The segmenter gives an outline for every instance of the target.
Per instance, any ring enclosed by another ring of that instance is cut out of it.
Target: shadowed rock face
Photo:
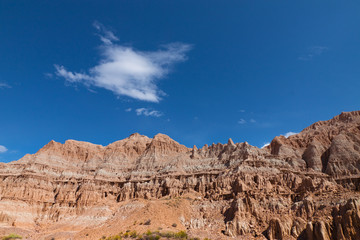
[[[344,112],[330,120],[317,122],[306,128],[301,132],[286,138],[283,136],[275,137],[267,149],[269,149],[273,155],[280,156],[286,156],[292,158],[300,158],[306,161],[307,167],[317,171],[321,171],[335,177],[355,175],[360,173],[360,114],[359,110],[354,112]]]
[[[234,237],[248,239],[360,239],[360,193],[360,111],[341,114],[328,121],[317,122],[297,134],[287,138],[283,136],[275,137],[268,147],[261,149],[245,143],[234,143],[231,139],[225,144],[206,145],[201,148],[187,148],[162,133],[151,138],[135,133],[127,138],[105,146],[72,140],[68,140],[63,144],[51,141],[36,153],[26,155],[20,160],[6,164],[0,164],[0,233],[18,232],[31,239],[98,239],[104,235],[134,229],[139,231],[156,230],[160,227],[166,230],[186,230],[191,234],[216,239],[225,239]],[[150,219],[151,226],[140,224]]]

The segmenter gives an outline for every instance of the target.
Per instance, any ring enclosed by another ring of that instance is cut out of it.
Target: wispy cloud
[[[132,110],[132,108],[128,108],[124,110],[127,112],[131,112]]]
[[[238,122],[238,124],[246,124],[248,122],[244,119],[240,119]]]
[[[137,50],[131,47],[114,43],[119,40],[111,31],[105,28],[102,24],[96,22],[92,25],[97,29],[102,44],[100,48],[101,52],[101,60],[97,65],[91,68],[86,72],[75,72],[69,71],[62,65],[54,65],[56,70],[56,75],[63,78],[70,83],[80,83],[88,87],[97,87],[106,89],[111,91],[118,96],[125,96],[140,100],[154,102],[159,102],[164,94],[157,86],[157,80],[165,78],[175,63],[181,62],[187,60],[186,53],[191,49],[190,45],[182,43],[172,43],[162,46],[156,51],[143,51]]]
[[[256,120],[251,118],[249,121],[248,119],[248,121],[242,118],[236,123],[241,124],[252,123],[256,123]]]
[[[97,21],[96,20],[93,24],[93,25],[97,30],[100,33],[96,34],[100,37],[100,40],[105,44],[112,44],[113,41],[118,41],[119,39],[115,36],[113,32],[109,31],[105,26]]]
[[[136,114],[139,116],[141,115],[155,117],[159,117],[163,116],[163,113],[159,111],[150,109],[148,108],[139,108],[135,110]]]
[[[288,132],[284,134],[282,134],[283,136],[287,138],[298,133],[294,132],[290,132],[292,131]]]
[[[11,88],[11,86],[6,83],[2,82],[0,82],[0,89],[3,88]]]
[[[287,138],[293,135],[298,134],[297,132],[291,132],[291,131],[284,134],[280,134],[283,136]],[[261,148],[264,148],[270,145],[270,142],[266,142],[266,144],[265,142]]]
[[[8,150],[5,146],[1,145],[0,146],[0,153],[4,153],[8,151]]]
[[[308,61],[313,59],[314,57],[322,55],[324,52],[328,51],[328,47],[322,46],[313,46],[308,48],[307,53],[298,57],[298,60],[304,61]]]
[[[264,145],[260,148],[264,148],[270,145],[270,142],[266,142],[268,143],[264,143]]]

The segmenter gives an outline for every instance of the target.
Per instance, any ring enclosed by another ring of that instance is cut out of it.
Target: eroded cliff
[[[28,239],[95,239],[131,229],[142,231],[149,229],[186,230],[191,234],[217,239],[360,239],[360,111],[341,114],[328,121],[317,122],[299,133],[287,138],[283,136],[275,137],[268,147],[261,149],[245,143],[234,143],[231,139],[225,144],[206,145],[199,149],[195,146],[191,149],[162,134],[149,138],[136,133],[127,138],[105,146],[71,140],[63,144],[51,141],[36,153],[7,164],[1,164],[0,177],[0,233],[19,232]],[[143,225],[150,220],[151,224]]]

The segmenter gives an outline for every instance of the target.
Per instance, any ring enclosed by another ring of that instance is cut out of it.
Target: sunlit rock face
[[[0,235],[12,232],[18,233],[29,239],[96,239],[127,230],[145,231],[162,229],[168,231],[186,230],[190,235],[219,239],[360,239],[360,111],[342,113],[329,121],[320,121],[287,138],[283,136],[275,137],[269,146],[262,149],[243,143],[234,143],[231,139],[225,144],[214,144],[189,148],[161,133],[151,138],[135,133],[127,138],[105,146],[72,140],[68,140],[63,144],[51,141],[36,153],[26,155],[18,161],[0,165]]]

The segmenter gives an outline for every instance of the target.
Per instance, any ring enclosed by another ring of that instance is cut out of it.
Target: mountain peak
[[[168,136],[168,135],[160,133],[156,134],[153,138],[154,140],[163,141],[175,141]]]
[[[176,153],[186,152],[190,150],[190,149],[174,140],[167,135],[160,133],[159,133],[154,136],[148,148],[149,151],[155,151],[158,153],[164,154],[166,155]]]
[[[144,136],[138,133],[134,133],[132,134],[127,138],[137,138],[142,136]]]
[[[334,219],[358,219],[357,212],[348,210],[360,205],[360,201],[349,200],[347,205],[343,204],[350,195],[360,197],[357,186],[360,173],[360,112],[341,113],[329,121],[321,121],[288,138],[283,136],[275,137],[270,146],[262,150],[252,146],[245,142],[236,144],[230,139],[224,144],[205,145],[199,149],[195,146],[191,149],[160,133],[151,138],[135,133],[126,138],[105,146],[69,139],[63,144],[52,140],[35,154],[24,156],[21,160],[8,164],[1,164],[0,173],[0,197],[7,201],[0,201],[0,221],[8,227],[24,227],[35,226],[31,231],[39,237],[26,239],[39,239],[49,232],[48,226],[58,230],[60,225],[73,232],[64,234],[64,239],[75,233],[71,219],[80,222],[76,237],[71,239],[99,239],[105,231],[124,231],[130,227],[138,227],[138,231],[144,231],[149,227],[142,224],[134,224],[134,219],[143,222],[151,220],[151,226],[157,229],[175,223],[185,229],[199,231],[198,224],[192,224],[194,217],[198,217],[207,224],[202,225],[203,230],[223,229],[227,235],[234,237],[244,234],[244,239],[253,239],[252,234],[278,232],[285,239],[292,228],[296,229],[296,239],[300,233],[310,230],[310,236],[317,236],[323,230],[334,236],[342,231],[323,225],[350,229],[360,235],[360,225],[356,221],[340,226]],[[165,226],[163,221],[164,211],[166,216],[174,217]],[[214,239],[226,239],[219,230],[217,237]],[[277,239],[280,235],[272,234],[271,239]],[[54,235],[48,235],[46,239],[57,236],[58,232]],[[227,223],[216,219],[228,219]],[[348,235],[341,239],[352,239]],[[176,204],[172,204],[171,199],[176,200]],[[87,231],[95,227],[96,231]],[[321,229],[314,226],[325,226]],[[246,224],[238,224],[240,220]],[[272,211],[276,208],[281,211]],[[349,212],[354,215],[347,216]]]

